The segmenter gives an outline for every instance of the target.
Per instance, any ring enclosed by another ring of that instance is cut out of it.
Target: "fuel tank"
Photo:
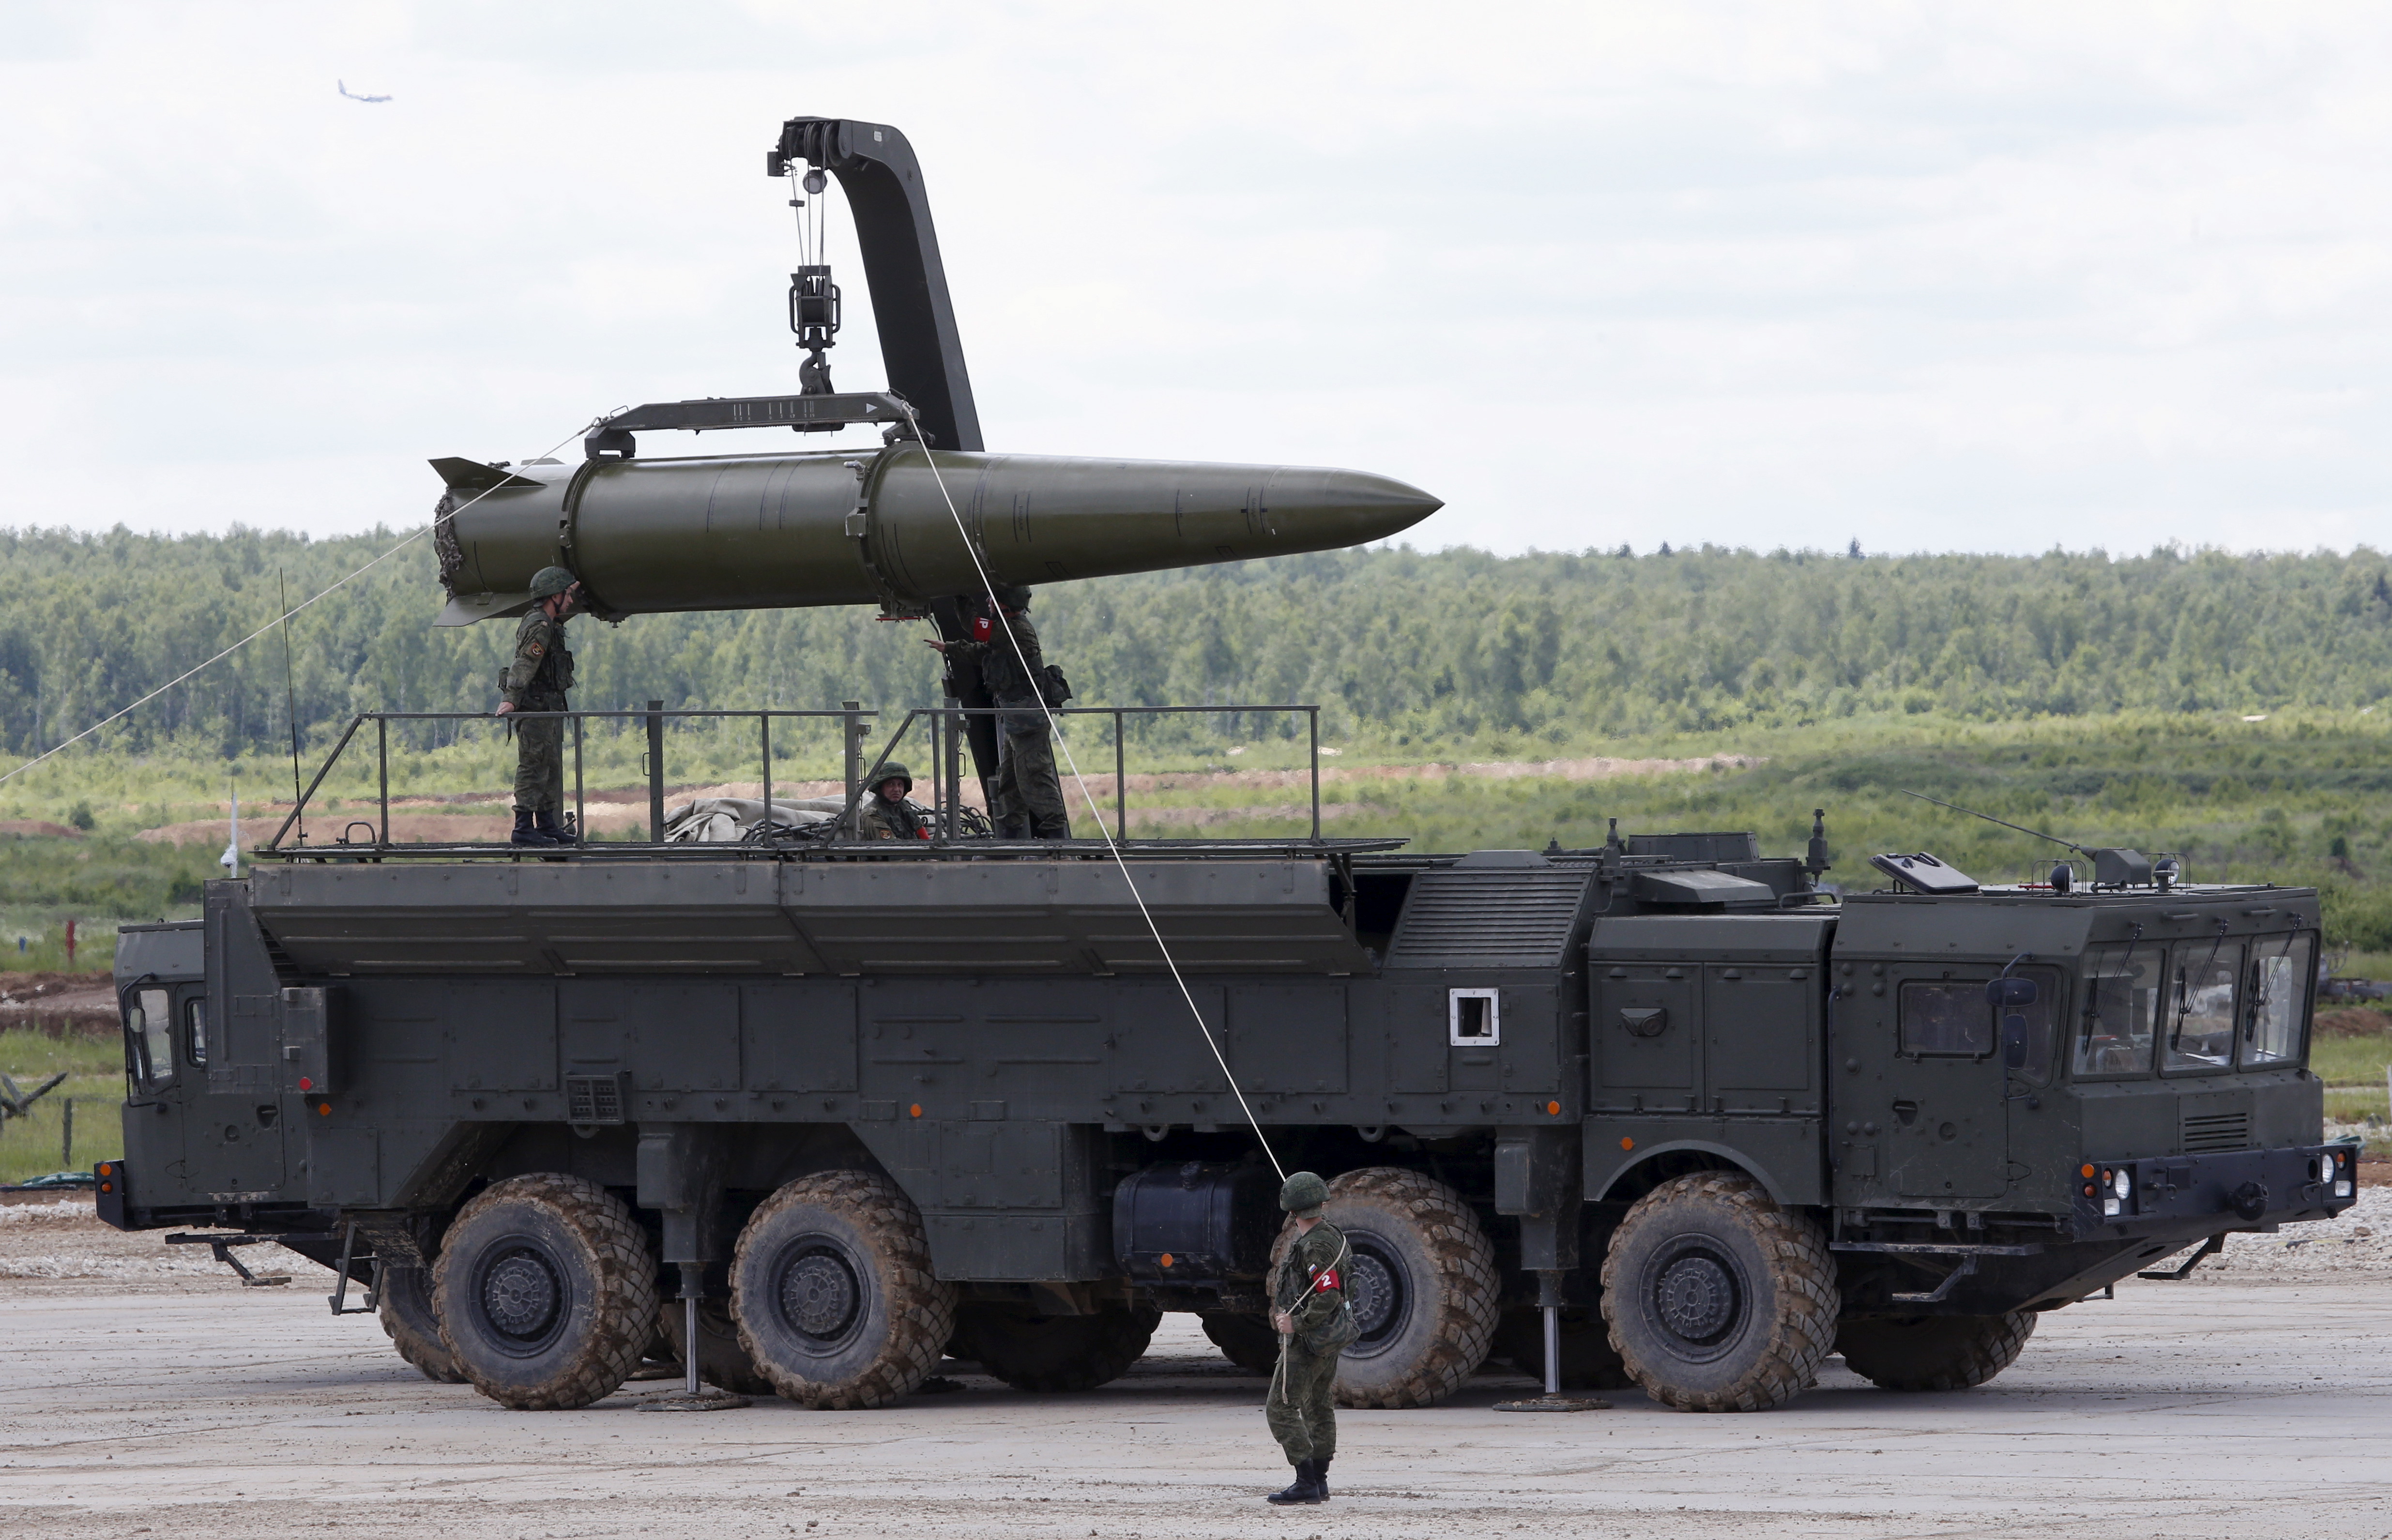
[[[524,613],[533,573],[554,563],[575,571],[598,615],[877,604],[894,613],[920,613],[932,598],[978,591],[982,582],[956,516],[993,581],[1028,585],[1341,548],[1398,534],[1442,506],[1435,496],[1389,477],[1348,470],[930,450],[908,439],[879,450],[535,463],[509,469],[455,458],[432,462],[448,487],[436,511],[436,542],[449,599],[442,625]]]

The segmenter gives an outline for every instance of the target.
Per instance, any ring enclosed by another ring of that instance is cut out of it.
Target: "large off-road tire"
[[[646,1238],[622,1200],[581,1178],[540,1172],[498,1181],[468,1203],[445,1233],[432,1280],[443,1343],[464,1376],[484,1394],[516,1410],[566,1409],[588,1405],[617,1390],[638,1362],[654,1331],[656,1308],[655,1268]]]
[[[742,1343],[726,1300],[709,1299],[699,1301],[699,1373],[703,1382],[744,1395],[766,1396],[777,1393],[775,1386],[752,1361]],[[660,1301],[658,1322],[660,1333],[675,1360],[685,1365],[688,1362],[682,1341],[685,1326],[685,1301],[669,1297]]]
[[[740,1233],[731,1270],[732,1315],[748,1355],[778,1394],[816,1409],[858,1409],[886,1405],[916,1389],[933,1367],[955,1330],[956,1291],[932,1274],[922,1220],[914,1203],[884,1177],[841,1169],[801,1178],[784,1186],[755,1211]]]
[[[379,1302],[379,1320],[400,1357],[432,1381],[448,1384],[465,1383],[466,1377],[441,1338],[427,1269],[393,1265],[384,1268]]]
[[[1493,1247],[1475,1214],[1452,1188],[1420,1173],[1394,1168],[1370,1168],[1333,1178],[1323,1217],[1344,1233],[1351,1248],[1345,1281],[1360,1335],[1343,1351],[1334,1390],[1340,1405],[1390,1409],[1433,1405],[1460,1389],[1486,1360],[1499,1313],[1499,1282]],[[1273,1272],[1295,1232],[1290,1220],[1273,1246]]]
[[[1612,1236],[1602,1270],[1604,1314],[1629,1372],[1657,1403],[1684,1411],[1758,1411],[1779,1405],[1809,1387],[1834,1340],[1839,1303],[1833,1259],[1815,1222],[1783,1210],[1755,1181],[1738,1172],[1697,1172],[1668,1181],[1635,1203]]]
[[[1839,1328],[1835,1347],[1850,1368],[1884,1390],[1947,1392],[1984,1384],[2013,1364],[2036,1327],[2035,1312],[2015,1312],[1995,1316],[1929,1316],[1868,1318],[1847,1321]]]
[[[1145,1306],[1108,1309],[1090,1315],[1042,1316],[1018,1307],[967,1303],[961,1309],[965,1333],[983,1371],[1017,1389],[1045,1392],[1086,1391],[1117,1378],[1143,1355],[1161,1319],[1161,1312]]]
[[[1565,1390],[1623,1390],[1635,1383],[1610,1340],[1608,1327],[1596,1311],[1565,1308],[1559,1321],[1561,1387]],[[1541,1382],[1545,1372],[1542,1311],[1534,1307],[1505,1310],[1498,1325],[1491,1356]]]
[[[1266,1317],[1216,1311],[1199,1313],[1204,1334],[1233,1364],[1251,1373],[1268,1375],[1276,1369],[1280,1350],[1280,1338]]]

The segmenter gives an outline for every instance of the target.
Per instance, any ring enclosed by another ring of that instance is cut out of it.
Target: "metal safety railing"
[[[505,712],[373,711],[354,716],[271,839],[255,852],[262,855],[393,851],[401,848],[390,837],[390,743],[392,723],[560,721],[569,724],[575,842],[589,840],[585,750],[590,722],[636,723],[644,727],[646,745],[642,759],[648,803],[647,841],[606,842],[612,850],[665,845],[667,723],[676,721],[754,721],[758,727],[762,818],[770,824],[774,803],[774,722],[838,724],[844,796],[833,839],[859,839],[862,801],[915,727],[921,726],[934,768],[931,778],[938,842],[987,841],[962,826],[964,755],[980,723],[988,735],[979,752],[992,752],[1003,716],[1021,714],[1020,708],[966,707],[951,698],[944,706],[911,709],[866,765],[863,746],[880,712],[851,701],[835,710],[669,710],[654,699],[643,709]],[[1321,840],[1320,708],[1316,705],[1235,705],[1052,708],[1053,718],[1110,718],[1112,764],[1112,839],[1126,839],[1129,720],[1183,716],[1302,715],[1306,721],[1309,794],[1309,840]],[[374,728],[376,818],[350,820],[333,846],[306,843],[303,830],[310,804],[369,724]],[[1086,802],[1065,774],[1067,808],[1086,811]],[[303,832],[298,843],[284,844],[295,828]],[[361,827],[371,838],[350,838]]]
[[[971,721],[986,721],[1002,732],[998,717],[1025,715],[1021,708],[964,707],[952,700],[942,707],[912,709],[893,732],[859,789],[850,793],[848,813],[852,816],[862,792],[878,784],[877,773],[917,722],[924,723],[937,774],[934,780],[935,804],[941,815],[942,838],[960,838],[956,821],[962,772],[962,755]],[[1236,706],[1198,706],[1048,708],[1049,717],[1111,718],[1114,802],[1113,840],[1126,840],[1126,719],[1186,715],[1225,715],[1233,713],[1303,714],[1306,723],[1309,791],[1310,840],[1321,839],[1319,707],[1315,705]],[[1074,810],[1086,804],[1073,794],[1080,789],[1067,784],[1063,789],[1068,808]]]

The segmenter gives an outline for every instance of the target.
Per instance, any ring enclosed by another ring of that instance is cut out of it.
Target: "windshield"
[[[2313,969],[2314,937],[2294,933],[2276,946],[2265,941],[2254,946],[2250,975],[2250,1001],[2243,1036],[2242,1063],[2245,1067],[2264,1067],[2298,1062],[2302,1055],[2303,1014],[2308,983]]]
[[[2160,969],[2165,955],[2160,946],[2118,946],[2095,954],[2088,970],[2086,1007],[2075,1040],[2072,1069],[2077,1077],[2096,1077],[2149,1073],[2152,1064]]]
[[[2181,944],[2177,950],[2171,984],[2170,1017],[2163,1058],[2164,1067],[2171,1072],[2222,1069],[2231,1066],[2235,1042],[2237,987],[2242,962],[2242,946],[2221,942]]]

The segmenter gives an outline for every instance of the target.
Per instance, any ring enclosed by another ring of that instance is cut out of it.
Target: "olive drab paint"
[[[1841,1328],[1934,1318],[1948,1325],[1866,1358],[1889,1382],[1959,1372],[1898,1359],[1950,1341],[1982,1378],[2023,1345],[2034,1312],[2067,1306],[2226,1231],[2326,1218],[2353,1202],[2348,1150],[2320,1143],[2321,1089],[2303,1061],[2319,911],[2311,890],[2242,886],[1818,894],[1797,861],[1762,858],[1749,836],[1643,836],[1592,850],[1419,856],[1348,848],[1124,849],[1130,873],[1172,940],[1203,1024],[1273,1143],[1340,1182],[1410,1182],[1473,1230],[1487,1279],[1438,1274],[1437,1249],[1394,1220],[1345,1219],[1358,1338],[1344,1360],[1386,1405],[1434,1402],[1461,1382],[1429,1362],[1440,1331],[1481,1357],[1528,1299],[1611,1312],[1625,1364],[1570,1336],[1587,1375],[1634,1375],[1670,1404],[1763,1407],[1796,1392]],[[426,1265],[460,1203],[500,1176],[541,1171],[626,1194],[645,1222],[721,1260],[752,1206],[811,1171],[869,1171],[903,1196],[872,1211],[921,1250],[967,1329],[1021,1334],[1080,1319],[1102,1364],[1159,1309],[1260,1320],[1266,1262],[1247,1234],[1279,1222],[1268,1169],[1112,868],[1030,853],[962,862],[938,843],[861,842],[822,848],[517,861],[342,859],[330,846],[210,886],[202,922],[125,928],[118,977],[223,1025],[128,1103],[120,1223],[280,1233],[327,1263]],[[1745,1340],[1773,1342],[1769,1364],[1740,1367]]]

